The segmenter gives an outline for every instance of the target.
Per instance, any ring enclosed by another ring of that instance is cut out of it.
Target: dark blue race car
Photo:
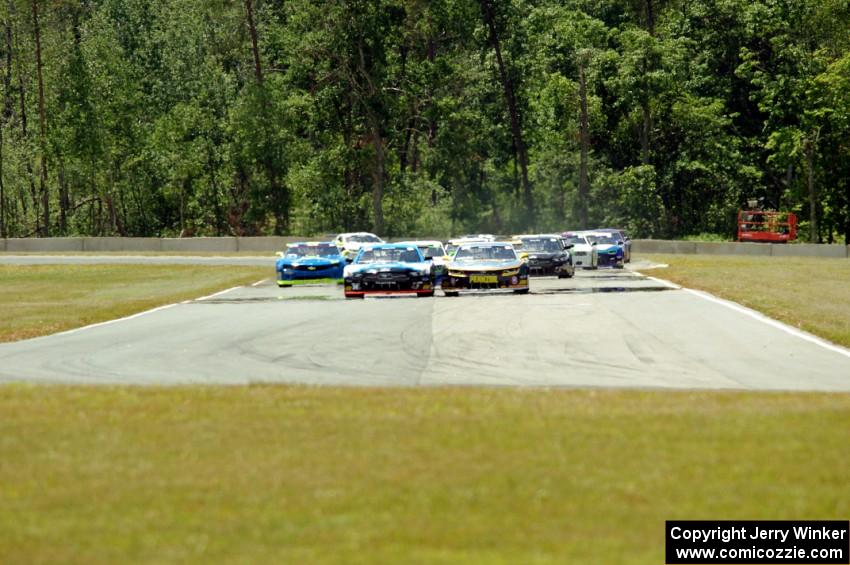
[[[366,294],[414,294],[421,297],[429,297],[434,295],[435,280],[436,276],[434,264],[424,258],[418,248],[412,244],[380,244],[360,249],[352,263],[345,268],[344,281],[344,294],[346,298],[364,298]]]
[[[346,261],[340,254],[339,248],[331,242],[301,242],[288,245],[286,252],[277,254],[281,257],[276,261],[277,283],[280,287],[291,286],[296,281],[327,279],[339,282],[342,278]]]

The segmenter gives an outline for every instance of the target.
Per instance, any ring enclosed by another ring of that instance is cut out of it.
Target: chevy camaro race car
[[[573,276],[575,271],[572,258],[561,237],[557,235],[545,234],[541,235],[526,235],[514,236],[514,242],[515,248],[528,255],[529,274],[534,275],[556,275],[560,278],[569,278]]]
[[[598,264],[601,266],[609,266],[621,269],[624,267],[625,257],[625,252],[623,243],[618,233],[604,232],[587,232],[587,239],[595,243],[598,255]]]
[[[596,269],[598,266],[598,252],[596,246],[583,235],[575,232],[564,232],[561,236],[566,245],[572,245],[570,249],[573,261],[574,267],[586,269]]]
[[[403,244],[376,244],[361,249],[351,263],[344,268],[344,294],[346,298],[362,298],[367,294],[415,294],[421,297],[434,295],[435,279],[433,263],[425,260],[416,246]]]
[[[354,233],[344,233],[338,234],[334,240],[335,245],[339,248],[342,255],[350,262],[361,248],[366,245],[378,244],[385,243],[382,239],[376,235],[368,232],[356,232]]]
[[[338,280],[342,279],[345,260],[340,254],[339,249],[332,242],[303,242],[288,244],[286,252],[278,253],[279,258],[276,262],[277,284],[281,287],[291,286],[293,281],[300,280],[331,279]]]
[[[461,244],[447,266],[447,273],[442,281],[441,288],[446,296],[457,296],[461,290],[474,289],[510,289],[517,293],[525,294],[529,292],[528,278],[529,268],[527,263],[517,255],[511,244],[498,242],[480,242]]]

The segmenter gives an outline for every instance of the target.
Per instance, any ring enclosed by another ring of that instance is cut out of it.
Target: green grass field
[[[254,267],[160,265],[52,265],[22,266],[0,265],[0,334],[0,342],[30,338],[125,316],[165,304],[195,298],[237,285],[246,284],[274,276],[273,261],[268,268]]]
[[[0,562],[106,563],[125,562],[432,563],[663,563],[665,519],[844,519],[850,514],[849,453],[850,395],[517,390],[513,389],[343,389],[271,386],[170,388],[0,386]]]
[[[753,257],[686,255],[641,255],[641,257],[659,263],[669,264],[668,268],[650,270],[647,274],[672,281],[686,287],[704,290],[762,312],[774,318],[844,346],[850,347],[850,260],[790,257]]]

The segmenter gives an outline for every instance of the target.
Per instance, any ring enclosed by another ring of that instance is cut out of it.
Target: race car
[[[601,266],[608,266],[620,269],[624,268],[624,262],[625,252],[623,242],[620,238],[619,234],[610,232],[599,232],[593,231],[586,234],[587,239],[596,245],[598,256],[598,264]]]
[[[573,261],[574,267],[586,269],[598,269],[598,252],[596,246],[583,235],[576,232],[565,232],[560,235],[567,246],[571,246],[570,249]]]
[[[426,261],[432,261],[434,268],[436,280],[436,284],[439,284],[445,273],[445,266],[449,259],[449,257],[441,241],[432,240],[419,240],[415,241],[400,242],[401,244],[408,245],[413,245],[417,247]]]
[[[339,249],[331,242],[301,242],[289,244],[286,251],[277,253],[279,257],[276,262],[277,282],[279,287],[291,286],[293,281],[302,280],[330,279],[337,280],[342,280],[345,260],[340,254]]]
[[[382,239],[376,235],[368,232],[355,232],[351,233],[344,233],[338,234],[334,240],[335,245],[340,249],[342,255],[350,262],[362,247],[368,245],[385,243]]]
[[[475,243],[466,243],[459,246],[454,256],[447,266],[447,273],[440,286],[445,295],[450,297],[457,296],[461,290],[478,289],[499,289],[512,290],[516,293],[525,294],[529,292],[529,267],[526,261],[518,255],[510,243],[496,242],[479,242]]]
[[[623,229],[615,228],[600,228],[594,231],[604,232],[609,232],[618,236],[619,236],[619,241],[623,241],[624,253],[624,263],[631,263],[631,251],[632,243],[630,238]]]
[[[344,268],[344,294],[346,298],[364,298],[366,294],[415,294],[421,297],[434,296],[435,276],[433,263],[425,260],[416,246],[404,244],[377,244],[361,248],[352,262]]]
[[[529,275],[556,275],[560,278],[569,278],[573,276],[575,271],[572,258],[564,242],[559,235],[542,234],[540,235],[519,235],[512,238],[515,249],[520,249],[524,253],[528,254]]]
[[[483,233],[482,236],[465,236],[452,239],[448,241],[445,247],[448,255],[451,258],[460,246],[467,243],[485,243],[494,241],[493,237]]]

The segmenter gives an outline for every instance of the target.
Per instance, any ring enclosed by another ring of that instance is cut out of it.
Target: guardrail
[[[0,252],[14,253],[33,252],[37,253],[66,252],[169,252],[225,253],[247,252],[272,253],[284,249],[286,244],[311,238],[295,236],[270,236],[266,237],[224,237],[168,238],[79,237],[73,238],[20,238],[0,239]],[[703,255],[788,256],[850,258],[850,246],[818,244],[780,244],[724,242],[701,242],[666,240],[638,239],[632,241],[632,253],[698,254]]]

